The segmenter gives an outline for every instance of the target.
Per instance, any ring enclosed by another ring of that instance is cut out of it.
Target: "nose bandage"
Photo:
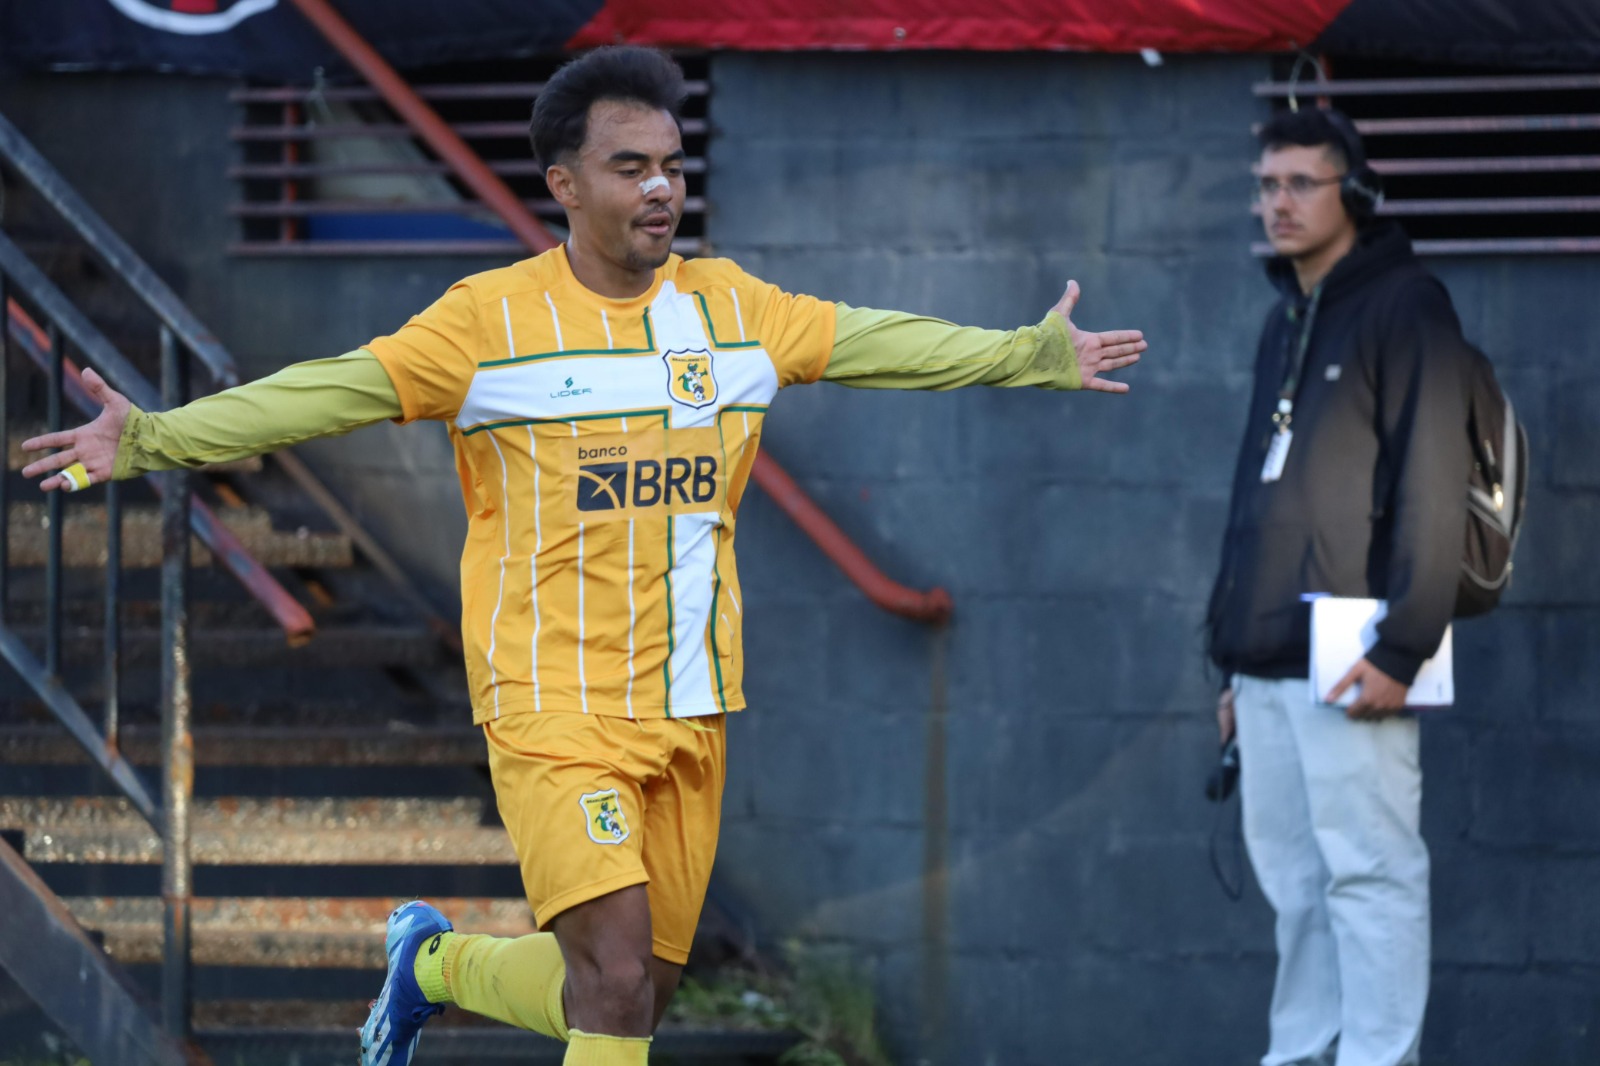
[[[639,183],[639,188],[642,196],[646,196],[653,190],[657,188],[665,188],[670,189],[670,182],[663,176],[657,175]]]

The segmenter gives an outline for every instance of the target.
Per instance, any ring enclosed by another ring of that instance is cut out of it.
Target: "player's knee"
[[[654,1011],[655,991],[646,959],[627,953],[602,953],[569,960],[567,981],[575,1000],[582,1006],[620,1012]]]

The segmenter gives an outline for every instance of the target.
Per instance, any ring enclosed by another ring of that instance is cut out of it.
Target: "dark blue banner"
[[[347,74],[349,68],[289,0],[0,0],[0,62],[35,69],[166,71],[307,83],[320,66],[332,77]],[[604,0],[335,0],[338,12],[393,64],[405,70],[442,63],[556,53],[598,12]]]

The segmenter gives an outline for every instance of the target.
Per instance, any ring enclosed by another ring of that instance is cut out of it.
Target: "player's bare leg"
[[[653,957],[650,914],[646,887],[638,884],[575,906],[556,917],[551,924],[566,963],[564,1002],[569,1027],[589,1033],[642,1037],[650,1035],[676,988],[682,968]]]
[[[668,962],[653,955],[650,961],[652,983],[654,987],[655,1000],[652,1024],[652,1030],[658,1027],[679,985],[683,970],[681,965]]]

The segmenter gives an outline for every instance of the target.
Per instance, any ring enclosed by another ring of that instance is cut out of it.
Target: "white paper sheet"
[[[1387,613],[1387,602],[1373,599],[1320,596],[1312,599],[1310,684],[1312,702],[1321,703],[1329,692],[1378,640],[1376,625]],[[1447,628],[1438,651],[1420,669],[1408,693],[1407,706],[1416,707],[1448,706],[1454,702],[1452,630]],[[1339,706],[1349,706],[1356,698],[1359,686],[1354,686],[1337,701]]]

